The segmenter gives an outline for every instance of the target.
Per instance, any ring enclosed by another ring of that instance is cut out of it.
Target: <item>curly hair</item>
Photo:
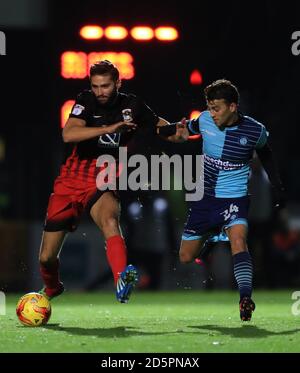
[[[229,80],[224,79],[220,79],[215,81],[204,89],[205,96],[207,101],[210,101],[218,99],[223,99],[229,103],[234,103],[238,104],[239,102],[239,93],[237,87],[230,82]]]
[[[94,76],[95,75],[104,75],[109,74],[114,81],[120,80],[119,79],[119,72],[115,65],[109,61],[107,60],[101,60],[103,61],[98,61],[91,65],[90,70],[90,77]]]

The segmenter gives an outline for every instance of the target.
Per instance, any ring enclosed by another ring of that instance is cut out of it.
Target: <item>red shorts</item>
[[[105,191],[97,190],[96,181],[97,175],[101,168],[96,168],[96,160],[88,161],[84,160],[80,160],[73,153],[61,168],[60,174],[55,181],[53,193],[50,196],[48,204],[46,220],[45,221],[44,230],[49,232],[62,231],[76,231],[81,217],[85,210],[89,211],[93,205]]]
[[[95,183],[89,187],[75,180],[73,186],[69,186],[65,184],[60,175],[55,181],[54,186],[54,191],[50,196],[47,210],[47,214],[45,223],[44,230],[52,232],[57,231],[74,231],[78,226],[80,218],[85,209],[90,210],[93,205],[100,197],[104,193],[97,189]]]

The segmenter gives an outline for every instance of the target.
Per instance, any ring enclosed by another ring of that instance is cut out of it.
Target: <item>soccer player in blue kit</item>
[[[203,139],[204,171],[204,194],[202,199],[191,203],[187,220],[184,228],[179,255],[180,263],[191,263],[197,258],[206,242],[222,232],[226,232],[230,242],[233,261],[233,268],[240,295],[239,308],[241,321],[250,321],[255,307],[255,302],[251,299],[253,270],[251,257],[248,251],[247,242],[247,217],[249,204],[248,187],[248,181],[250,170],[250,163],[255,149],[275,191],[276,207],[283,207],[284,201],[284,190],[275,164],[273,160],[272,151],[268,142],[268,134],[264,125],[254,119],[244,115],[238,111],[239,93],[236,87],[228,80],[222,79],[214,82],[205,88],[205,93],[208,110],[201,113],[197,119],[187,121],[185,118],[174,126],[163,127],[160,131],[163,136],[170,135],[171,127],[176,133],[176,142],[186,141],[191,134],[201,134]]]

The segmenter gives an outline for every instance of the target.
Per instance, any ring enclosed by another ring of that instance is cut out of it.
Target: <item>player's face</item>
[[[223,99],[214,99],[216,100],[208,101],[207,103],[208,109],[215,123],[218,127],[229,125],[232,123],[237,111],[237,104],[235,103],[228,104],[228,102]]]
[[[117,82],[113,80],[110,74],[106,74],[104,75],[95,75],[91,77],[91,88],[97,99],[101,104],[105,104],[109,101],[111,97],[115,95],[120,87],[121,83],[119,79]]]

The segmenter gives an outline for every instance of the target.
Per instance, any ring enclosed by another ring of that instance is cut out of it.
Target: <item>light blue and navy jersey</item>
[[[204,171],[204,195],[214,196],[218,198],[229,198],[242,197],[247,195],[248,187],[248,181],[250,170],[250,162],[252,158],[254,150],[263,147],[267,140],[267,132],[265,126],[250,117],[241,115],[237,125],[221,129],[216,125],[208,111],[203,111],[197,119],[188,121],[188,127],[190,132],[196,134],[201,134],[203,139]]]

